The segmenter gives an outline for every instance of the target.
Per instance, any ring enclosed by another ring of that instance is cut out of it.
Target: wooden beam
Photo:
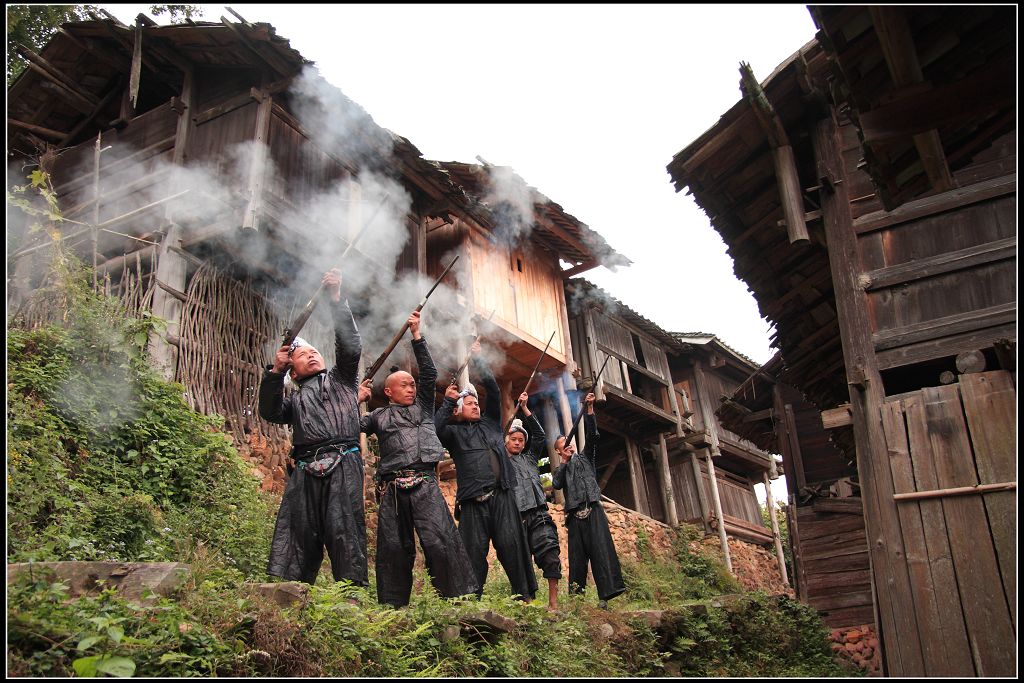
[[[595,259],[583,262],[565,270],[561,271],[561,276],[563,280],[568,279],[588,270],[590,270],[600,265]]]
[[[666,520],[670,527],[677,527],[679,523],[676,506],[674,489],[668,459],[668,450],[666,445],[664,433],[659,433],[658,438],[658,469],[661,481],[661,486],[666,514]]]
[[[56,140],[62,140],[67,134],[67,133],[20,121],[9,117],[7,120],[8,125],[25,130]]]
[[[88,114],[93,110],[95,104],[83,98],[52,78],[47,72],[35,64],[28,62],[27,65],[29,69],[41,75],[44,80],[39,84],[41,89],[52,93],[56,95],[81,113]]]
[[[721,547],[727,569],[732,574],[733,570],[726,532],[726,525],[722,509],[711,449],[705,449],[705,458],[715,515],[713,525],[717,522],[717,529]]]
[[[233,23],[222,16],[220,18],[221,23],[231,31],[247,49],[259,59],[263,64],[280,77],[287,77],[292,75],[296,70],[283,63],[277,55],[266,54],[247,36]]]
[[[603,491],[608,482],[620,463],[625,459],[625,451],[619,452],[607,466],[604,474],[599,482],[599,489]]]
[[[882,51],[892,79],[898,88],[923,82],[924,78],[917,54],[913,36],[906,18],[906,8],[898,6],[870,6],[869,10]],[[955,186],[937,130],[933,129],[914,136],[914,143],[933,189],[939,192],[949,190]]]
[[[123,79],[118,78],[110,90],[97,105],[93,111],[83,119],[58,143],[58,147],[64,147],[69,143],[97,118],[103,111],[121,92],[123,85]],[[102,119],[96,122],[97,128],[103,129],[109,127],[109,121]]]
[[[773,419],[774,415],[774,410],[771,408],[753,412],[743,418],[742,422],[747,423]]]
[[[999,261],[1014,259],[1016,255],[1016,237],[1012,237],[951,252],[941,253],[937,255],[871,271],[862,275],[860,280],[865,291],[871,291],[903,284],[917,280]]]
[[[784,586],[789,587],[789,582],[779,528],[776,515],[777,511],[774,503],[774,499],[768,474],[768,472],[763,472],[763,482],[766,492],[766,500],[769,511],[769,516],[771,524],[772,535],[776,552],[776,556]]]
[[[624,440],[627,451],[627,464],[629,468],[631,488],[634,498],[635,506],[638,512],[646,515],[650,515],[650,506],[646,496],[646,487],[642,486],[643,468],[642,461],[638,450],[632,438],[628,436],[624,436]]]
[[[985,308],[880,331],[872,335],[875,351],[881,351],[952,335],[1005,324],[1010,324],[1016,321],[1016,302],[1011,302]]]
[[[834,286],[837,315],[853,414],[858,477],[865,504],[865,523],[881,638],[886,666],[885,676],[920,676],[926,673],[920,631],[915,621],[911,585],[898,512],[893,498],[893,481],[881,415],[884,404],[884,385],[875,359],[867,298],[858,285],[857,238],[853,228],[845,166],[842,158],[840,134],[834,111],[814,128],[813,146],[819,176],[841,181],[822,185],[820,200]]]
[[[755,78],[749,64],[741,63],[741,88],[770,144],[781,206],[783,210],[789,242],[793,244],[806,244],[810,241],[804,217],[805,213],[802,189],[793,151],[781,121],[760,85]]]
[[[849,426],[853,425],[851,405],[848,403],[835,408],[821,411],[822,427],[827,430],[839,427]]]
[[[36,64],[44,75],[53,82],[65,88],[71,92],[78,98],[89,104],[91,107],[95,107],[99,102],[95,96],[81,90],[78,83],[66,75],[58,68],[25,46],[19,44],[15,47],[18,53],[31,63]]]
[[[549,219],[536,209],[537,206],[543,207],[543,205],[535,205],[534,211],[535,219],[538,225],[552,233],[584,254],[592,254],[591,249],[587,248],[579,239],[572,235]]]
[[[858,121],[865,144],[873,145],[889,143],[968,119],[983,119],[997,110],[1014,107],[1014,62],[1003,61],[985,68],[967,78],[944,86],[908,89],[907,93],[869,110],[858,112]]]

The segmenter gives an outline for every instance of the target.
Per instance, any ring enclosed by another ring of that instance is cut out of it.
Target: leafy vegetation
[[[411,605],[399,611],[377,604],[373,572],[367,589],[331,581],[327,565],[303,604],[283,609],[260,595],[248,582],[261,581],[273,530],[274,504],[265,498],[220,427],[220,418],[197,415],[183,400],[184,387],[163,381],[145,361],[145,341],[162,326],[154,317],[129,318],[117,303],[92,292],[89,272],[54,246],[54,271],[34,297],[54,310],[53,323],[29,330],[15,315],[8,333],[8,562],[58,560],[179,561],[191,564],[190,580],[173,599],[144,596],[140,605],[111,590],[69,599],[67,586],[35,566],[8,586],[8,673],[18,676],[465,676],[610,677],[676,675],[787,676],[849,675],[831,659],[824,628],[813,610],[787,599],[756,595],[712,602],[741,589],[717,557],[697,548],[700,531],[683,524],[675,534],[670,556],[655,554],[644,531],[637,527],[638,560],[621,557],[628,590],[610,611],[597,609],[593,585],[581,596],[561,595],[561,614],[547,612],[545,594],[529,605],[515,600],[501,566],[493,566],[483,600],[444,600],[434,593],[424,570],[417,573]],[[471,623],[481,610],[492,610],[515,621],[513,631],[501,637]],[[642,615],[665,614],[657,626]],[[41,177],[36,189],[46,198],[47,182]]]
[[[8,499],[7,542],[8,560],[186,560],[196,544],[205,544],[222,555],[225,562],[249,576],[261,576],[266,560],[273,518],[272,509],[220,427],[221,419],[197,414],[183,400],[184,387],[164,381],[147,363],[143,351],[149,333],[160,325],[154,317],[128,318],[115,301],[94,294],[88,284],[88,273],[69,258],[56,259],[55,272],[37,296],[51,301],[60,313],[56,323],[29,331],[12,326],[7,336],[8,374]]]

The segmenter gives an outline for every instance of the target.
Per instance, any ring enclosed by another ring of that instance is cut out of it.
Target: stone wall
[[[878,638],[871,625],[863,625],[858,627],[832,630],[830,635],[832,642],[832,649],[840,660],[845,661],[865,671],[871,676],[881,676],[881,657]]]

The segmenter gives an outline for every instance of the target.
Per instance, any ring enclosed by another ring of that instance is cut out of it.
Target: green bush
[[[8,561],[97,560],[185,560],[199,542],[222,554],[224,561],[255,578],[263,573],[272,533],[274,511],[225,435],[217,431],[223,420],[198,414],[185,403],[183,386],[162,380],[148,364],[142,348],[155,320],[128,318],[115,301],[92,293],[84,272],[67,259],[38,297],[58,305],[58,323],[29,331],[12,326],[8,334],[8,505],[7,538]]]

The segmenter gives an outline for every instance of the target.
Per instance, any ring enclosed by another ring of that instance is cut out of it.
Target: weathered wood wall
[[[958,384],[925,389],[885,403],[882,414],[895,496],[932,491],[932,496],[897,500],[900,532],[905,549],[910,579],[910,593],[892,596],[901,609],[901,618],[910,621],[919,635],[926,676],[1013,676],[1015,672],[1016,594],[1016,495],[1012,489],[958,496],[949,489],[1016,482],[1016,386],[1010,374],[1004,371],[962,375]]]
[[[796,508],[796,520],[790,519],[789,527],[795,567],[794,580],[798,598],[818,610],[826,624],[832,629],[874,623],[870,572],[864,516],[857,513],[819,512],[809,505]]]

